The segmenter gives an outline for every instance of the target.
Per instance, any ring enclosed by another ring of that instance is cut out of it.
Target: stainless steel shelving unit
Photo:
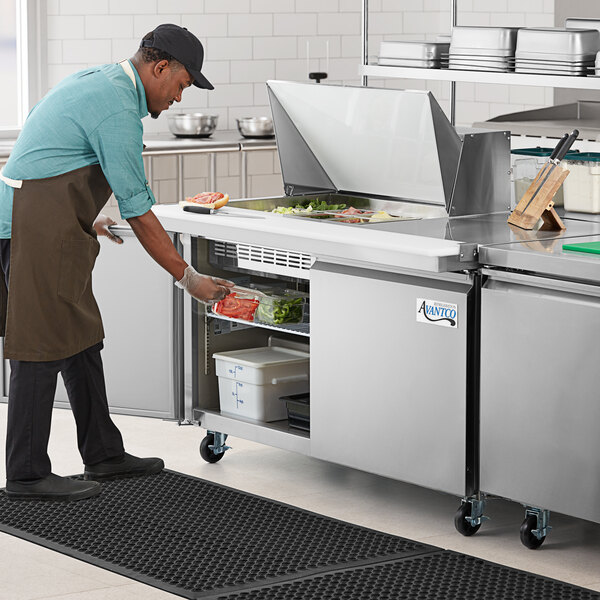
[[[451,83],[450,102],[450,121],[454,126],[455,122],[456,83],[461,82],[515,85],[592,90],[600,90],[600,77],[587,77],[548,75],[541,75],[514,73],[502,73],[479,71],[469,71],[453,69],[434,69],[368,65],[368,8],[369,0],[362,0],[362,25],[361,29],[362,51],[362,62],[359,73],[362,78],[362,85],[368,85],[368,77],[373,77],[445,81]],[[457,26],[457,0],[451,0],[451,28]]]

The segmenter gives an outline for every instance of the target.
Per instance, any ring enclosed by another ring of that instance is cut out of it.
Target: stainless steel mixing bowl
[[[207,137],[211,135],[217,127],[218,115],[210,115],[199,113],[176,113],[167,117],[170,131],[177,137]]]
[[[265,117],[248,117],[244,118],[236,119],[239,132],[243,136],[248,138],[271,137],[274,135],[273,123],[271,118]]]

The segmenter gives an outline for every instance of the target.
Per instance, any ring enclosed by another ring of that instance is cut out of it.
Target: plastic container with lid
[[[514,198],[513,207],[517,205],[539,172],[553,152],[553,148],[534,147],[536,148],[517,149],[511,150],[512,160],[512,177],[514,184]],[[554,197],[555,206],[563,206],[563,187],[561,186]]]
[[[305,393],[309,391],[309,353],[289,348],[268,346],[213,354],[219,386],[220,409],[222,413],[249,419],[268,422],[287,419],[286,405],[278,399],[282,396]]]
[[[273,325],[283,325],[293,323],[303,323],[305,308],[308,294],[288,289],[282,289],[270,294],[266,294],[259,298],[259,304],[255,312],[254,318],[258,322]]]
[[[565,166],[570,172],[563,184],[564,192],[564,207],[566,211],[600,214],[600,153],[586,152],[569,152],[563,161]]]
[[[254,316],[259,304],[260,299],[264,294],[260,291],[238,286],[234,286],[230,294],[223,299],[212,306],[212,312],[226,317],[239,319],[247,321],[254,321]]]

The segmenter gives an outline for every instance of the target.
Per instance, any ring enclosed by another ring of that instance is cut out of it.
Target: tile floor
[[[474,537],[464,538],[455,532],[452,517],[460,502],[455,497],[234,438],[227,439],[233,448],[221,462],[210,466],[199,457],[198,446],[205,432],[193,426],[178,427],[175,423],[151,419],[115,415],[115,420],[123,433],[128,452],[139,455],[157,455],[163,457],[168,468],[220,483],[354,523],[472,555],[600,591],[600,525],[557,514],[551,515],[554,529],[540,550],[526,550],[519,541],[519,526],[524,516],[523,508],[517,503],[497,500],[490,502],[486,512],[491,518]],[[177,597],[104,570],[4,534],[0,534],[0,600],[151,600]],[[54,416],[50,448],[54,471],[60,474],[81,473],[82,465],[76,448],[74,423],[70,411],[57,409]],[[6,406],[0,404],[0,482],[4,483],[4,445]]]

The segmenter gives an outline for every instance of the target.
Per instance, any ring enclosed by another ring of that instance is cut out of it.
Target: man
[[[79,72],[60,82],[31,112],[0,176],[0,207],[1,323],[5,325],[5,356],[11,360],[6,453],[7,482],[6,494],[13,498],[80,500],[100,493],[98,480],[157,473],[165,466],[160,458],[138,458],[125,453],[121,436],[109,415],[100,354],[104,332],[91,286],[91,273],[99,248],[96,235],[106,235],[114,241],[123,242],[107,230],[115,222],[99,213],[113,191],[121,212],[148,253],[195,298],[208,304],[225,297],[232,283],[199,274],[182,259],[150,208],[156,202],[145,178],[142,157],[142,120],[149,112],[154,119],[180,99],[184,89],[192,85],[206,89],[214,89],[201,72],[204,52],[201,42],[184,28],[166,23],[145,36],[132,59]],[[47,449],[58,372],[63,377],[76,422],[78,445],[85,467],[84,482],[52,474]]]

